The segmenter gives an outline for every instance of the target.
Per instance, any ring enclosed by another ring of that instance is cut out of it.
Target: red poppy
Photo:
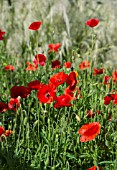
[[[92,167],[87,169],[90,170],[97,170],[97,167],[95,166]],[[101,167],[98,166],[98,170],[101,170]]]
[[[46,56],[45,56],[42,54],[37,54],[34,59],[33,62],[35,65],[36,66],[38,66],[39,63],[41,66],[44,66],[46,61]]]
[[[70,90],[70,86],[69,85],[66,89],[65,87],[64,94],[66,95],[68,95],[72,98],[70,99],[75,99],[73,93],[73,92],[75,92]]]
[[[52,69],[56,68],[60,68],[60,61],[58,60],[56,60],[52,62]]]
[[[64,65],[66,68],[71,68],[71,64],[73,63],[70,62],[65,62]]]
[[[108,94],[108,95],[104,97],[104,103],[105,105],[109,105],[111,100],[114,100],[115,96],[115,94]]]
[[[58,52],[59,47],[60,49],[61,44],[59,43],[55,44],[49,44],[48,46],[50,50],[47,52],[50,53],[51,51]]]
[[[4,136],[8,137],[9,136],[14,133],[12,132],[14,131],[8,130],[4,131],[6,130],[1,126],[0,127],[0,141],[3,142],[4,140]],[[3,136],[2,137],[2,135],[3,135]]]
[[[63,72],[58,72],[60,73],[55,74],[51,77],[50,78],[50,84],[54,84],[52,85],[56,87],[64,83],[66,80],[68,76],[68,75]]]
[[[11,98],[8,104],[8,108],[11,110],[17,111],[15,110],[19,109],[17,108],[20,107],[20,97],[16,97],[18,98]]]
[[[39,89],[40,85],[40,82],[37,80],[33,80],[35,81],[32,81],[28,83],[28,87],[32,90],[36,90]]]
[[[12,99],[13,98],[17,98],[19,96],[22,98],[27,98],[30,94],[31,90],[27,87],[23,86],[13,86],[10,91]]]
[[[3,133],[4,135],[5,130],[1,125],[0,127],[0,137]]]
[[[87,110],[86,115],[87,113],[87,118],[92,118],[90,117],[94,118],[95,115],[96,114],[91,111],[93,110]]]
[[[86,22],[86,25],[90,27],[94,27],[98,25],[99,21],[97,18],[93,18],[89,20]]]
[[[73,91],[75,88],[77,83],[76,76],[75,72],[71,72],[68,76],[66,82],[70,87],[70,91],[71,89]]]
[[[103,74],[104,68],[99,69],[95,68],[94,67],[94,71],[93,75],[102,74]]]
[[[28,65],[26,69],[26,71],[36,71],[38,67],[39,66],[36,66],[34,65],[29,62],[25,63]]]
[[[89,123],[84,125],[79,129],[78,134],[83,135],[80,137],[80,141],[83,142],[91,141],[91,140],[95,139],[95,138],[100,132],[100,130],[101,126],[99,122],[91,122],[93,123]]]
[[[5,112],[7,110],[8,110],[7,104],[3,103],[5,102],[0,102],[0,113]]]
[[[42,23],[43,22],[38,21],[36,22],[30,23],[32,24],[28,27],[30,30],[34,30],[35,31],[39,29]]]
[[[76,75],[77,78],[78,76],[79,75],[77,71],[73,71]]]
[[[80,63],[79,66],[80,70],[87,69],[85,68],[90,68],[90,62],[88,61],[84,61]]]
[[[110,76],[105,76],[104,79],[104,83],[105,85],[108,84],[109,79],[110,81]]]
[[[113,99],[113,103],[117,105],[117,92],[115,95],[114,93]]]
[[[14,66],[12,65],[8,65],[4,67],[4,70],[7,70],[14,71]]]
[[[100,111],[98,110],[94,112],[91,110],[87,110],[86,115],[87,113],[87,118],[92,118],[90,117],[95,118],[93,117],[97,114],[96,113],[100,114]]]
[[[1,30],[0,31],[0,40],[4,40],[4,39],[3,35],[6,33]]]
[[[37,96],[39,101],[42,103],[48,103],[48,104],[54,101],[54,100],[56,96],[56,89],[51,86],[50,84],[45,84],[47,85],[43,84],[42,84],[38,90]]]
[[[6,130],[4,134],[6,137],[7,137],[13,134],[13,131],[11,130]]]
[[[72,106],[72,104],[70,103],[72,99],[71,96],[64,94],[62,95],[57,97],[56,99],[56,103],[54,104],[54,108],[68,107]]]
[[[111,100],[111,97],[109,96],[105,96],[104,99],[104,103],[105,105],[109,105]]]
[[[115,84],[117,80],[117,71],[115,71],[117,70],[113,71],[112,75],[112,79]]]
[[[71,98],[71,100],[76,100],[78,97],[80,93],[80,89],[81,88],[77,87],[72,90],[69,85],[66,89],[65,87],[64,93],[65,95],[69,95]],[[74,95],[74,92],[76,92],[76,95]],[[80,97],[81,98],[82,98],[81,94]]]

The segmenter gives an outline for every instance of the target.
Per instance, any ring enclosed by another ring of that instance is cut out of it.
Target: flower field
[[[117,71],[116,67],[105,67],[105,64],[94,58],[94,53],[93,53],[98,37],[98,28],[101,22],[99,18],[87,17],[86,21],[82,23],[85,27],[87,36],[83,37],[89,40],[89,47],[82,46],[81,51],[75,47],[75,48],[68,50],[59,39],[51,42],[45,38],[46,44],[44,45],[40,40],[42,35],[44,38],[42,28],[48,26],[41,20],[35,20],[27,25],[29,43],[22,43],[22,52],[19,59],[17,52],[15,54],[11,54],[7,51],[8,35],[7,31],[0,27],[0,64],[1,68],[0,75],[0,170],[117,170],[117,85]]]

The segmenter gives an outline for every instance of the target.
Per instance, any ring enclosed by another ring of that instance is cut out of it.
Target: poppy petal
[[[98,25],[99,21],[97,18],[93,18],[89,20],[86,22],[86,25],[90,27],[94,27]]]
[[[91,122],[93,123],[89,123],[84,125],[79,129],[78,134],[82,135],[80,138],[80,140],[81,142],[85,142],[95,139],[95,138],[100,132],[100,130],[101,126],[99,122]]]
[[[32,24],[28,27],[30,30],[34,30],[35,31],[39,29],[42,23],[43,22],[38,21],[36,22],[30,23]]]

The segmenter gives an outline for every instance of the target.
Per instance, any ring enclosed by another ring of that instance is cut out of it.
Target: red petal
[[[43,22],[37,21],[39,22],[33,22],[28,28],[32,30],[38,30],[40,27],[42,23]]]
[[[0,127],[0,136],[4,133],[5,129],[1,126]]]
[[[86,124],[81,127],[78,132],[78,134],[82,135],[80,139],[81,142],[86,142],[94,139],[100,132],[100,130],[101,126],[99,122],[91,122],[93,123]]]
[[[99,21],[97,18],[93,18],[89,20],[86,22],[86,23],[87,26],[92,27],[96,27],[94,26],[98,25]]]

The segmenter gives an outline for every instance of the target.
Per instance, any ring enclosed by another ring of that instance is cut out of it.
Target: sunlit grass
[[[35,167],[37,169],[86,169],[94,165],[92,164],[99,165],[105,169],[111,168],[112,169],[116,168],[116,144],[117,140],[116,135],[116,107],[113,107],[113,103],[107,106],[104,106],[103,98],[114,89],[116,89],[116,84],[112,84],[109,88],[103,84],[103,76],[108,73],[110,74],[108,70],[102,75],[91,76],[90,71],[93,73],[93,70],[88,69],[86,70],[81,70],[80,71],[78,67],[74,69],[79,73],[78,78],[79,82],[78,86],[81,87],[81,93],[82,97],[73,102],[73,106],[69,108],[54,109],[52,104],[40,104],[37,98],[36,92],[32,92],[30,96],[26,99],[22,99],[21,105],[16,114],[12,112],[5,112],[1,114],[1,123],[6,127],[8,124],[8,128],[13,130],[14,134],[1,143],[1,153],[2,151],[1,160],[1,166],[6,165],[10,168],[13,169],[15,166],[20,169],[22,164],[22,169],[24,169],[30,165],[30,169]],[[16,84],[17,81],[18,85],[23,85],[27,86],[27,83],[33,80],[37,79],[41,82],[48,83],[49,77],[55,73],[59,72],[64,70],[67,74],[72,71],[68,70],[62,67],[61,69],[55,69],[53,73],[50,67],[48,68],[40,66],[38,70],[34,72],[26,71],[24,67],[15,68],[17,69],[13,72],[7,71],[5,72],[2,66],[1,75],[1,101],[8,102],[10,98],[10,88]],[[77,132],[80,127],[90,121],[92,122],[96,121],[101,123],[101,133],[94,141],[83,143],[79,141],[79,136]],[[86,116],[86,110],[94,110],[92,111],[100,110],[101,114],[89,119]],[[108,120],[110,112],[112,115],[112,121]],[[76,120],[76,115],[79,117],[80,121]],[[7,58],[7,63],[11,62]],[[8,120],[7,121],[6,125],[4,120]],[[11,156],[8,156],[10,152]]]
[[[62,47],[60,51],[59,56],[57,54],[56,58],[60,57],[62,61],[62,59],[72,55],[72,51],[74,48],[77,49],[77,53],[86,58],[90,56],[84,54],[90,46],[91,44],[90,30],[85,26],[85,22],[90,18],[94,17],[99,18],[100,24],[95,30],[96,36],[97,34],[96,42],[94,47],[93,54],[96,64],[98,61],[106,64],[104,65],[109,67],[113,64],[116,68],[116,53],[117,49],[116,48],[117,44],[116,35],[117,26],[115,21],[116,15],[117,17],[116,2],[113,0],[111,1],[107,0],[104,2],[101,0],[92,1],[86,0],[88,1],[77,0],[73,1],[65,0],[64,2],[60,2],[51,0],[45,3],[44,1],[40,0],[39,2],[36,0],[28,2],[29,1],[24,0],[20,3],[14,0],[11,0],[12,4],[13,5],[9,6],[7,0],[5,1],[1,0],[0,6],[1,8],[1,14],[0,18],[1,22],[0,27],[6,31],[7,31],[6,37],[8,37],[5,43],[5,48],[13,58],[16,53],[19,60],[24,52],[26,57],[31,57],[28,51],[33,49],[29,49],[31,43],[29,38],[31,34],[27,29],[30,23],[34,21],[42,21],[43,24],[40,33],[38,33],[38,45],[34,43],[31,47],[35,47],[32,52],[35,53],[38,51],[42,52],[42,51],[46,52],[48,43],[54,43],[61,42]],[[77,58],[75,58],[75,62],[78,63]],[[36,39],[34,35],[32,39]]]

